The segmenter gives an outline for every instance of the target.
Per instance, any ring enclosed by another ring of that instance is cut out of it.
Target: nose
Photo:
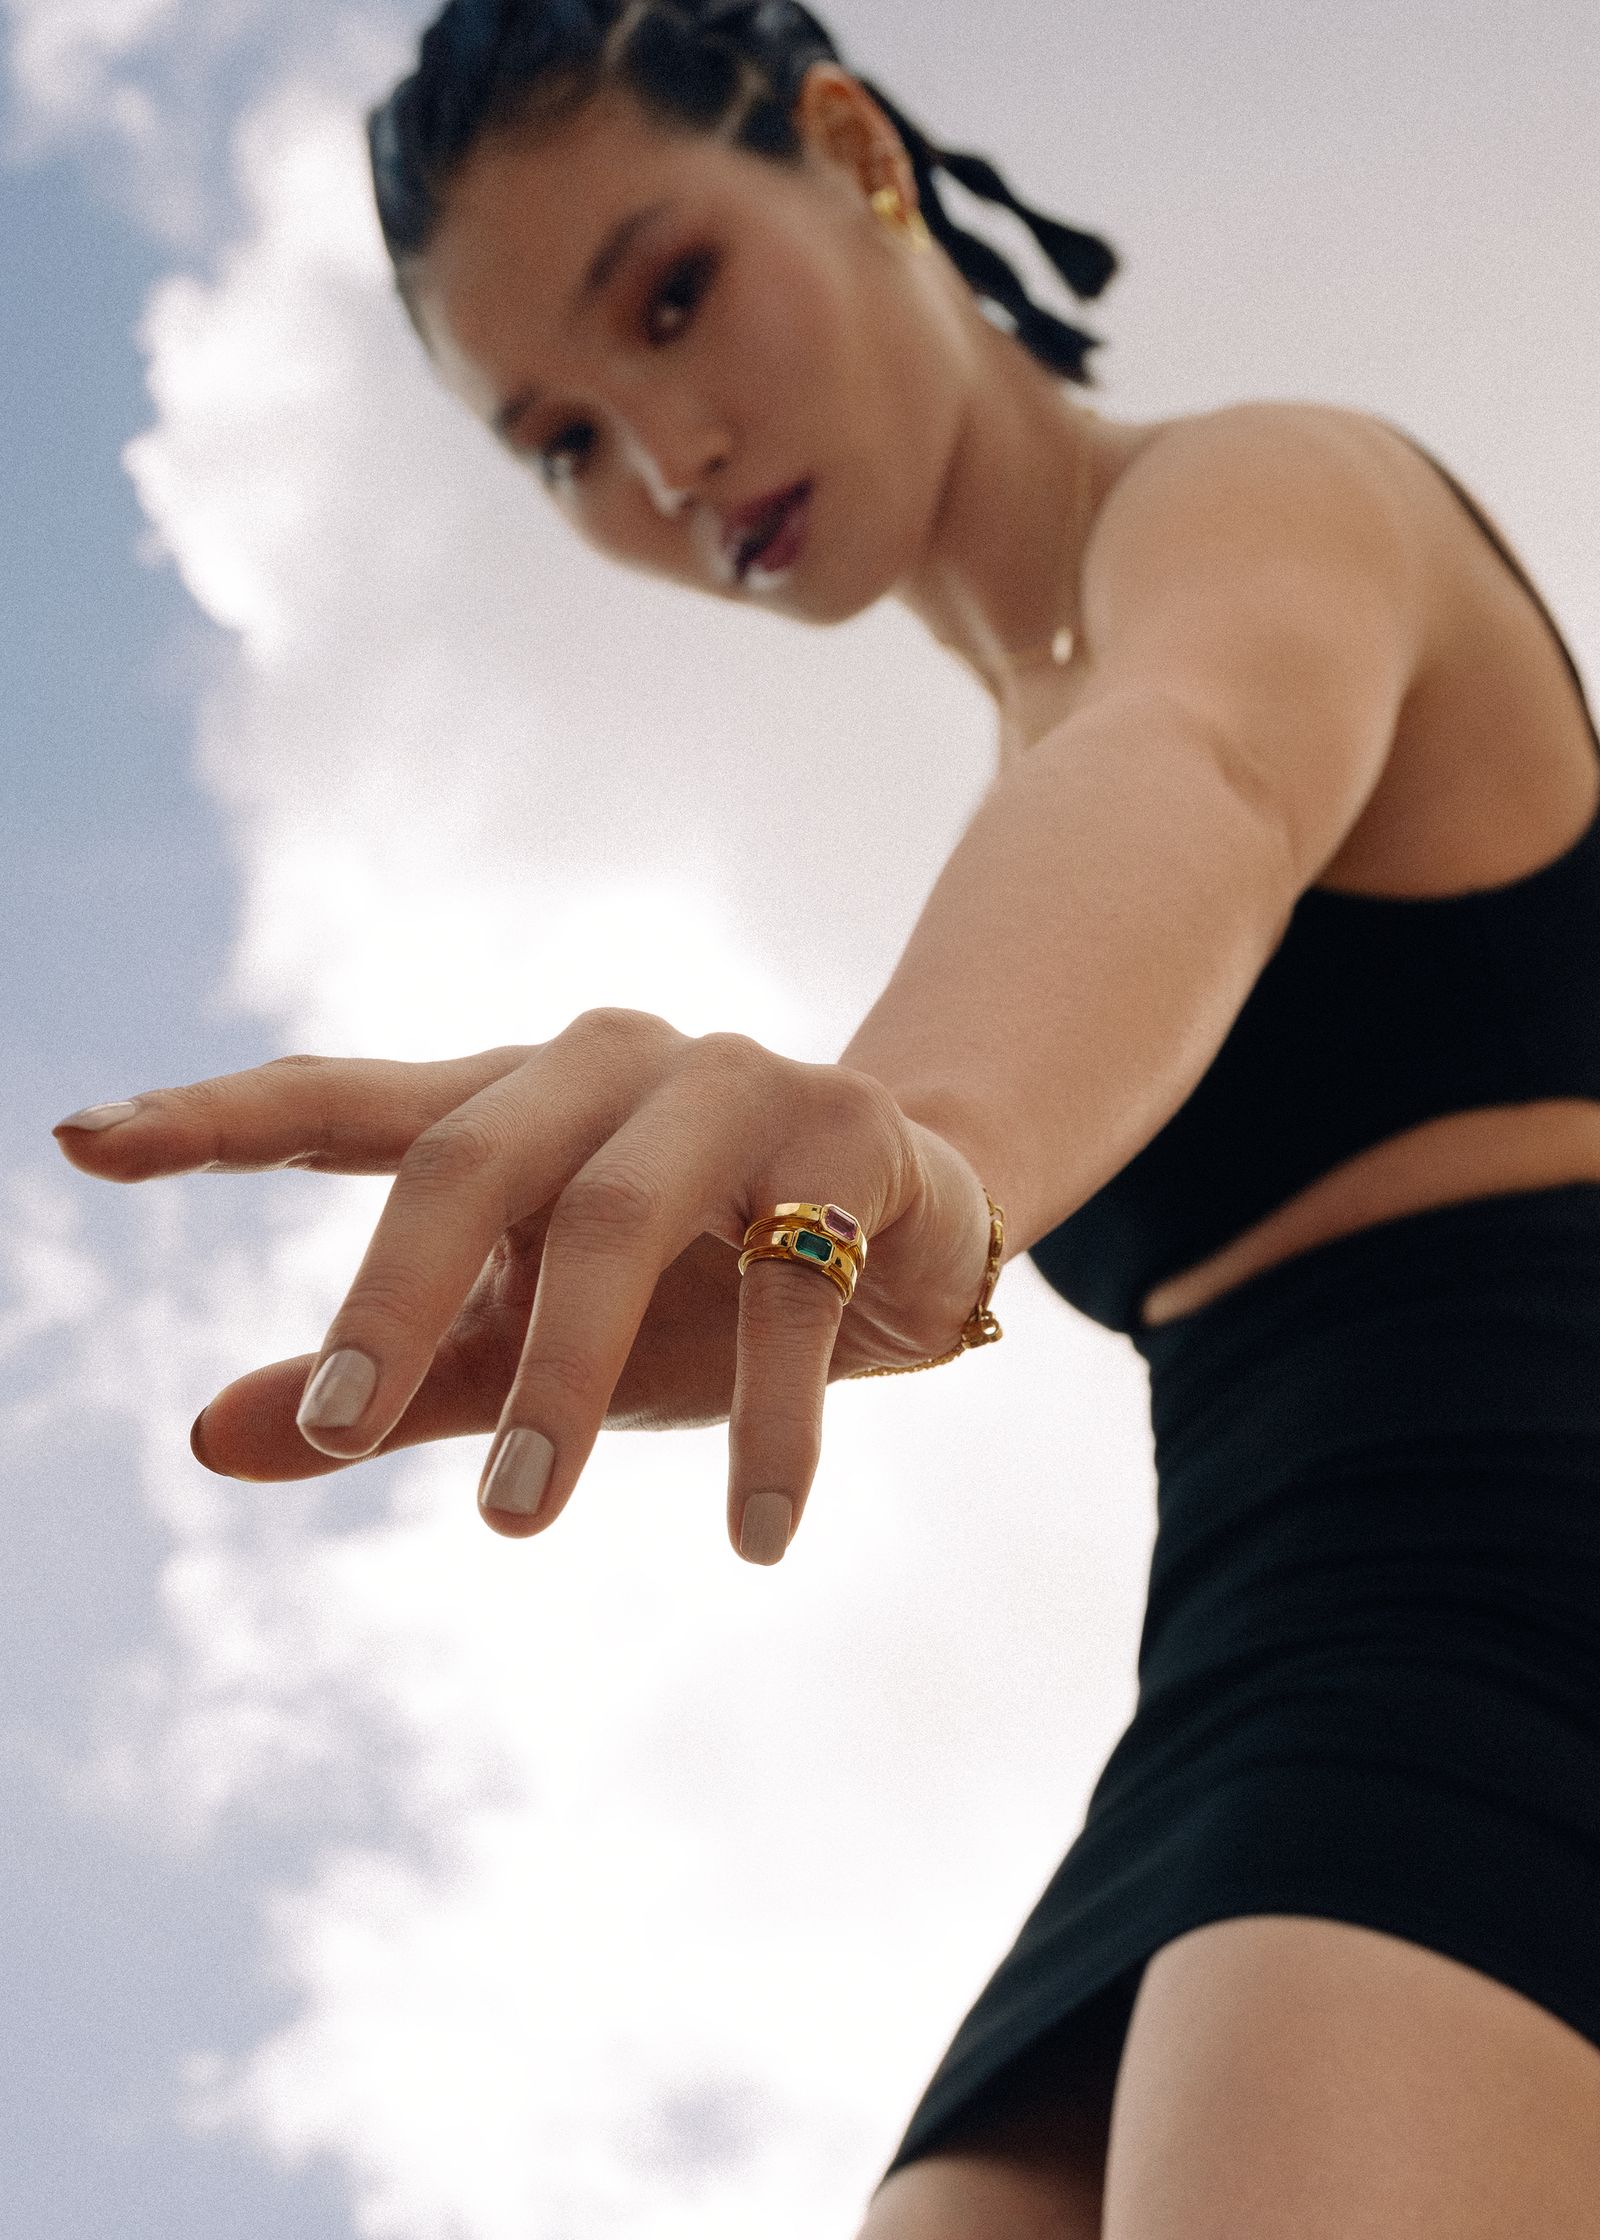
[[[652,443],[636,430],[629,430],[627,441],[631,462],[657,509],[669,520],[681,516],[703,488],[708,478],[719,472],[727,460],[728,446],[725,439],[711,430],[697,437],[681,437],[670,443],[660,439]]]

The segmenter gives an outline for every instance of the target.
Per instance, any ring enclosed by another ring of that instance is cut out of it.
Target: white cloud
[[[198,252],[215,237],[224,135],[255,85],[308,67],[356,113],[408,65],[421,12],[399,0],[351,0],[332,10],[321,0],[0,0],[0,31],[10,92],[7,157],[23,163],[70,149],[103,188],[148,230],[175,248]]]
[[[8,1202],[3,1224],[9,1243],[6,1269],[11,1297],[0,1316],[0,1358],[51,1332],[70,1326],[100,1305],[106,1286],[94,1259],[82,1242],[83,1211],[81,1202],[53,1176],[50,1182],[17,1169],[0,1177]]]
[[[20,90],[44,119],[78,121],[102,109],[116,94],[118,72],[176,17],[180,0],[6,0],[11,36],[10,65]]]
[[[195,1407],[246,1368],[315,1347],[363,1252],[385,1183],[300,1176],[148,1185],[126,1202],[132,1249],[64,1259],[54,1196],[8,1249],[32,1277],[31,1328],[74,1287],[96,1314],[66,1331],[61,1378],[120,1420],[169,1544],[159,1637],[111,1685],[82,1797],[195,1850],[240,1823],[319,1830],[318,1865],[265,1905],[266,1957],[295,2000],[289,2024],[243,2054],[196,2053],[188,2115],[286,2160],[329,2154],[351,2178],[363,2232],[406,2240],[550,2240],[624,2230],[641,2240],[846,2229],[959,2015],[1047,1878],[1130,1702],[1150,1496],[1142,1369],[1125,1347],[1066,1314],[1025,1265],[1001,1289],[1007,1345],[933,1377],[833,1393],[824,1465],[794,1552],[776,1573],[742,1566],[726,1542],[724,1434],[604,1438],[561,1524],[527,1548],[492,1540],[471,1511],[482,1441],[391,1458],[377,1519],[340,1530],[340,1484],[253,1489],[200,1476],[184,1437]],[[797,1055],[831,1056],[875,992],[988,770],[988,712],[965,681],[892,612],[815,634],[625,580],[577,547],[539,494],[435,388],[389,293],[349,105],[301,78],[251,115],[237,145],[244,234],[209,275],[168,280],[144,325],[156,419],[127,455],[152,536],[235,650],[203,712],[201,774],[228,819],[242,899],[217,1001],[264,1022],[277,1046],[419,1059],[543,1037],[602,1000],[659,1010],[688,1030],[735,1025]],[[770,838],[800,801],[827,802],[866,835],[867,877],[819,897],[770,876]]]

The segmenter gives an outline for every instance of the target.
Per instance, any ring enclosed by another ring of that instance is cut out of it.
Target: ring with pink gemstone
[[[829,1238],[851,1255],[859,1269],[865,1265],[868,1252],[868,1242],[862,1223],[843,1208],[833,1203],[784,1202],[752,1223],[746,1234],[746,1245],[756,1241],[754,1232],[774,1223],[784,1226],[803,1224]]]
[[[750,1223],[746,1231],[740,1265],[741,1276],[756,1258],[788,1258],[812,1265],[833,1278],[848,1303],[867,1256],[868,1242],[861,1221],[834,1203],[785,1202]]]

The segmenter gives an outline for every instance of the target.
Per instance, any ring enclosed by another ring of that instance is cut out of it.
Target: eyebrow
[[[569,317],[573,317],[604,288],[640,234],[675,207],[674,201],[668,197],[639,209],[620,222],[603,242],[569,303]],[[496,434],[505,440],[520,416],[541,399],[542,391],[531,385],[518,391],[495,412],[492,425]]]

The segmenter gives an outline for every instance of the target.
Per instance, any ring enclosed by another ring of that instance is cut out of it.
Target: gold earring
[[[892,186],[886,186],[875,191],[871,198],[871,206],[877,216],[888,226],[907,235],[916,249],[924,249],[932,245],[932,237],[920,210],[908,207],[899,189]]]

